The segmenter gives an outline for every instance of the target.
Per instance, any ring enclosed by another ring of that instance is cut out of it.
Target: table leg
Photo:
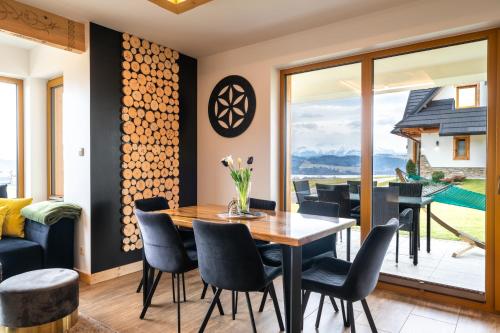
[[[415,220],[414,220],[413,241],[413,263],[414,265],[418,265],[418,240],[420,236],[419,230],[420,228],[420,207],[417,207],[414,211],[414,216]]]
[[[347,245],[346,256],[346,260],[349,261],[350,261],[351,242],[351,228],[347,228],[346,235],[347,233],[346,247]]]
[[[430,253],[431,249],[431,209],[431,205],[430,202],[427,206],[426,212],[427,224],[427,252]]]
[[[283,285],[285,309],[286,333],[300,333],[302,324],[301,293],[302,254],[302,247],[298,246],[298,247],[283,245],[281,246],[282,254],[283,280]]]

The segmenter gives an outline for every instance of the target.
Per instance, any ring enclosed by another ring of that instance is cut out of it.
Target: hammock
[[[458,187],[453,185],[433,181],[417,175],[411,175],[407,176],[403,171],[397,168],[396,173],[401,182],[418,182],[423,184],[423,196],[431,196],[435,202],[479,210],[485,211],[486,203],[486,199],[485,195]],[[469,244],[466,248],[453,253],[452,257],[458,257],[474,247],[485,249],[485,243],[473,236],[456,229],[432,213],[431,214],[431,218],[443,227],[465,242]]]
[[[452,205],[468,208],[485,211],[486,203],[486,199],[485,195],[458,187],[454,185],[446,184],[435,182],[419,176],[413,175],[407,177],[414,181],[424,183],[423,194],[425,196],[431,196],[434,200],[436,202]]]

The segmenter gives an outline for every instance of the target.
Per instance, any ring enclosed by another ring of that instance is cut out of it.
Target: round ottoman
[[[55,268],[49,269],[36,270],[13,276],[0,283],[0,333],[26,332],[53,333],[65,332],[77,322],[78,316],[79,295],[78,274],[73,270]]]

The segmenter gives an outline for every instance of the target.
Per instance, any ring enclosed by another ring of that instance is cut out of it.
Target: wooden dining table
[[[302,248],[306,244],[341,231],[347,229],[347,237],[348,257],[350,246],[350,228],[356,224],[355,219],[336,218],[279,211],[265,211],[266,216],[254,219],[224,218],[219,215],[227,211],[227,207],[215,205],[198,205],[160,211],[169,214],[176,225],[180,227],[191,228],[194,220],[200,220],[218,223],[240,223],[246,225],[254,239],[276,243],[281,245],[282,255],[283,285],[286,325],[286,332],[297,333],[301,331],[302,318],[301,303]],[[148,281],[147,277],[144,281]]]

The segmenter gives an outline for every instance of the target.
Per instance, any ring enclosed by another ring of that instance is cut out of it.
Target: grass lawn
[[[444,204],[438,203],[433,203],[431,207],[431,211],[440,218],[456,229],[467,233],[479,239],[484,241],[485,237],[485,212],[473,209]],[[463,183],[456,185],[468,190],[480,193],[485,193],[485,179],[466,179]],[[431,221],[431,232],[432,238],[445,239],[449,240],[458,239],[451,233],[433,221]],[[336,179],[318,179],[310,180],[310,185],[313,189],[316,183],[329,184],[334,184],[345,183],[347,179],[338,178]],[[424,210],[422,210],[420,216],[421,237],[426,235],[426,215]],[[383,177],[384,179],[377,186],[387,186],[388,182],[387,177]],[[292,204],[292,211],[296,211],[299,205]]]

